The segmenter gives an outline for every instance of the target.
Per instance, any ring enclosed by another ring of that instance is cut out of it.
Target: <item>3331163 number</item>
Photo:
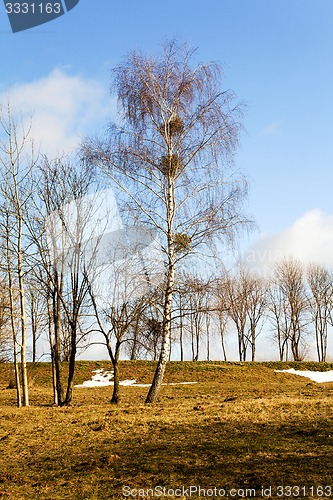
[[[29,3],[25,2],[21,3],[17,2],[7,2],[5,5],[7,14],[49,14],[56,15],[62,13],[62,6],[60,2],[53,3],[49,2],[35,2]]]

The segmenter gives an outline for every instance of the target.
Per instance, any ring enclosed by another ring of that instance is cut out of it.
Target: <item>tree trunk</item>
[[[53,296],[54,334],[54,344],[51,348],[53,352],[54,360],[55,371],[56,381],[57,401],[59,406],[62,406],[64,401],[64,389],[62,384],[61,375],[61,345],[60,332],[61,328],[60,319],[61,302],[60,295],[61,292],[58,288],[58,276],[55,272],[55,277],[58,289],[54,290]]]
[[[325,323],[323,327],[322,338],[321,346],[322,348],[322,362],[326,362],[327,348],[327,322],[325,319]]]
[[[136,319],[134,328],[133,332],[134,332],[133,342],[131,350],[130,360],[132,361],[136,359],[137,353],[138,335],[139,316],[138,314],[138,316]]]
[[[180,330],[180,361],[183,362],[184,360],[184,355],[183,338],[183,328],[181,323]]]
[[[118,404],[120,397],[120,387],[119,383],[120,379],[119,366],[119,360],[121,343],[117,339],[116,341],[115,354],[113,354],[112,347],[110,341],[109,335],[103,331],[103,334],[106,341],[106,345],[110,358],[112,362],[114,372],[113,387],[113,394],[111,400],[111,404]]]
[[[320,362],[326,362],[327,344],[327,317],[322,317],[320,308],[319,307],[315,319],[315,324],[316,340],[318,360]]]
[[[29,406],[28,382],[26,358],[27,338],[25,303],[25,299],[23,275],[23,265],[22,244],[23,222],[23,216],[16,176],[14,176],[15,196],[15,201],[17,209],[18,228],[17,241],[17,270],[19,290],[20,306],[21,336],[21,365],[22,387],[22,400],[23,406]]]
[[[183,314],[182,305],[181,294],[180,297],[180,317],[179,332],[180,336],[179,340],[180,344],[180,359],[182,363],[184,360],[184,356],[183,337]]]
[[[279,321],[277,317],[277,336],[279,352],[279,360],[282,361],[283,361],[283,350],[281,334],[280,322]]]
[[[57,378],[56,377],[55,354],[54,350],[54,344],[52,336],[52,328],[53,324],[52,317],[52,313],[50,297],[50,281],[48,284],[47,300],[46,301],[47,305],[48,321],[48,331],[50,351],[51,355],[52,377],[53,399],[55,405],[58,405],[58,398],[56,382]]]
[[[255,360],[256,350],[256,334],[255,336],[256,330],[255,325],[253,322],[251,325],[251,344],[252,362],[256,361]]]
[[[10,257],[9,236],[7,232],[6,237],[6,245],[7,263],[8,283],[10,303],[10,310],[11,324],[13,339],[14,368],[15,376],[16,389],[17,399],[17,406],[20,407],[22,406],[22,402],[21,385],[19,373],[18,348],[17,330],[15,320],[15,308],[13,292],[12,275],[12,271]]]
[[[194,319],[195,331],[195,354],[194,361],[198,361],[199,357],[199,352],[200,332],[200,319],[199,314],[201,314],[197,311],[196,310]]]
[[[191,339],[192,357],[192,361],[196,360],[195,359],[195,352],[194,335],[194,325],[193,314],[191,311],[190,319],[190,323]]]
[[[226,323],[223,318],[223,314],[221,312],[219,315],[220,337],[221,335],[221,344],[224,360],[226,363],[227,359],[226,348],[225,343],[225,339]]]
[[[16,334],[13,335],[13,339],[14,349],[13,347],[14,355],[14,364],[15,382],[16,386],[17,402],[17,406],[20,407],[22,406],[21,384],[20,380],[19,371],[18,353],[17,350],[17,341]]]
[[[24,406],[29,406],[28,382],[27,369],[26,355],[27,339],[26,322],[25,309],[24,292],[23,283],[23,275],[21,265],[19,267],[19,284],[20,302],[21,324],[21,369],[22,383],[23,397],[22,401]]]
[[[36,364],[37,356],[37,335],[38,321],[37,319],[38,309],[36,305],[36,301],[37,299],[32,290],[30,292],[30,319],[31,323],[32,345],[32,362]]]
[[[119,381],[120,383],[119,362],[120,348],[121,344],[118,340],[116,342],[115,353],[114,357],[112,359],[114,372],[114,376],[113,393],[111,401],[112,404],[118,404],[120,399],[120,388]]]
[[[73,384],[74,374],[75,370],[76,348],[76,324],[71,325],[71,350],[70,354],[68,371],[67,388],[65,400],[63,403],[63,406],[69,406],[72,400]]]
[[[246,351],[244,339],[244,333],[239,331],[238,334],[238,338],[239,354],[239,358],[240,362],[242,362],[246,360]]]
[[[159,392],[160,391],[164,375],[168,359],[171,340],[171,326],[172,304],[174,284],[175,270],[174,242],[173,229],[173,224],[175,205],[174,180],[169,178],[168,181],[167,206],[168,240],[168,258],[169,262],[168,267],[164,306],[163,327],[162,331],[163,333],[162,345],[160,355],[152,384],[149,391],[145,402],[150,404],[157,401]],[[172,162],[172,155],[169,155],[170,163]]]
[[[158,396],[162,383],[168,359],[171,339],[171,308],[173,291],[174,275],[174,266],[173,264],[169,266],[168,281],[168,285],[165,298],[163,330],[163,340],[160,355],[155,373],[154,378],[146,399],[145,403],[153,403],[157,401]]]
[[[207,347],[207,361],[210,361],[210,319],[206,312],[206,319],[205,317],[206,323],[206,329]]]
[[[224,361],[227,362],[227,357],[225,344],[224,335],[222,331],[221,332],[221,343],[223,355]]]

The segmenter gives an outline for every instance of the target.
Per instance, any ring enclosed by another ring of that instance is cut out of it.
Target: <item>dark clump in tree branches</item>
[[[163,44],[162,52],[156,56],[149,56],[133,51],[113,70],[111,90],[117,95],[119,108],[119,123],[110,125],[106,141],[87,141],[83,147],[83,155],[86,162],[99,166],[109,177],[115,190],[119,193],[118,199],[124,202],[124,209],[146,227],[158,232],[161,248],[164,253],[164,273],[166,277],[163,287],[164,301],[161,350],[157,370],[146,402],[155,402],[161,385],[169,352],[171,333],[172,308],[176,263],[217,236],[231,240],[238,230],[249,222],[242,213],[242,203],[246,194],[246,183],[243,178],[235,177],[227,172],[239,142],[243,104],[236,102],[234,92],[223,88],[223,70],[217,63],[200,64],[195,61],[195,50],[171,40]]]

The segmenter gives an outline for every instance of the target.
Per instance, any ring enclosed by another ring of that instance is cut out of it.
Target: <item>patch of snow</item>
[[[73,386],[76,388],[101,387],[109,386],[113,385],[113,380],[114,374],[110,371],[105,371],[103,368],[98,370],[94,370],[91,380],[85,381],[81,384]],[[120,386],[135,387],[150,387],[151,384],[137,384],[135,379],[130,380],[126,380],[120,381]],[[184,385],[195,384],[198,382],[175,382],[177,383],[161,384],[164,385]]]
[[[196,384],[199,382],[194,381],[191,381],[187,382],[178,382],[163,384],[161,385],[187,385]]]
[[[132,380],[127,380],[121,381],[118,383],[122,386],[131,386],[136,385],[136,380],[134,379]]]
[[[274,370],[275,372],[284,373],[288,373],[297,375],[308,378],[318,383],[328,382],[332,382],[333,380],[333,372],[332,370],[324,372],[314,371],[306,371],[296,370],[293,368],[289,368],[291,369],[281,370]]]
[[[85,381],[81,384],[77,385],[75,385],[76,388],[97,387],[102,387],[109,386],[113,385],[113,373],[110,371],[104,371],[104,369],[99,369],[101,370],[94,370],[93,373],[91,380]]]
[[[136,380],[127,380],[120,382],[120,386],[121,385],[129,387],[150,387],[151,384],[137,383],[136,384]]]

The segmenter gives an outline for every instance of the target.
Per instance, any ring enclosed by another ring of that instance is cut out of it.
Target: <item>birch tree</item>
[[[13,340],[12,335],[10,329],[10,306],[8,289],[7,285],[7,281],[2,272],[0,275],[0,362],[8,362],[12,360],[12,350]]]
[[[118,123],[110,126],[107,141],[88,141],[82,148],[86,161],[99,165],[108,175],[114,187],[119,189],[119,198],[128,201],[128,207],[142,223],[158,232],[162,250],[165,256],[165,269],[164,306],[162,330],[162,346],[154,378],[146,399],[147,404],[155,402],[160,390],[170,350],[172,306],[176,266],[179,260],[217,234],[230,237],[245,220],[241,211],[241,205],[245,192],[245,184],[242,179],[227,175],[226,169],[239,141],[241,106],[236,103],[233,92],[222,89],[222,68],[216,63],[200,64],[195,62],[195,51],[172,41],[164,42],[161,55],[146,56],[137,52],[131,52],[113,72],[112,88],[117,94],[120,113]]]
[[[27,318],[26,311],[25,278],[27,270],[27,252],[25,235],[26,221],[28,217],[32,188],[30,183],[32,170],[34,166],[34,159],[33,146],[29,138],[30,129],[25,130],[23,124],[17,125],[13,111],[8,102],[6,106],[0,106],[0,204],[2,235],[2,246],[6,264],[5,269],[8,281],[11,322],[13,337],[15,374],[17,390],[17,404],[21,406],[20,381],[18,370],[18,357],[20,357],[20,367],[22,386],[22,406],[29,406],[27,366]],[[14,300],[16,292],[18,301]]]

